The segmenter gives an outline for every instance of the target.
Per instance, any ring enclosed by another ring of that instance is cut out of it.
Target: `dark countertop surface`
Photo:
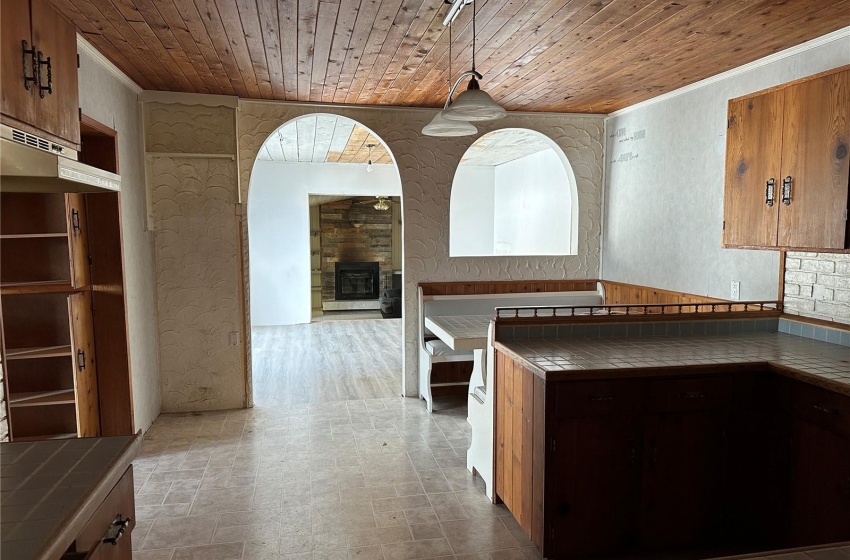
[[[585,380],[628,377],[632,375],[670,375],[678,372],[694,373],[701,369],[708,371],[762,366],[786,375],[850,395],[850,347],[774,332],[709,336],[622,338],[525,339],[496,342],[496,348],[512,356],[532,371],[548,381],[569,380]]]
[[[99,437],[0,444],[0,556],[5,560],[56,560],[65,552],[127,469],[141,448],[142,438],[137,436]]]

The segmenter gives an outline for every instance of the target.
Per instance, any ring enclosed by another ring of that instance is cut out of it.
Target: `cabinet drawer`
[[[811,422],[826,429],[850,436],[850,398],[843,395],[801,382],[795,386],[793,398],[793,411],[798,420],[803,420]]]
[[[130,466],[122,477],[89,520],[86,526],[76,539],[76,551],[82,552],[91,550],[97,542],[103,539],[113,522],[119,516],[123,519],[130,518],[131,520],[124,533],[118,540],[116,545],[106,544],[101,545],[93,558],[103,558],[128,559],[132,558],[131,534],[135,525],[134,492],[132,466]]]
[[[653,380],[649,382],[649,405],[652,411],[658,413],[697,410],[709,410],[722,409],[729,405],[733,390],[733,379],[725,377],[700,377],[675,379]]]
[[[645,394],[645,382],[632,380],[614,380],[612,381],[567,382],[558,384],[556,399],[556,416],[564,418],[623,415],[642,412]]]

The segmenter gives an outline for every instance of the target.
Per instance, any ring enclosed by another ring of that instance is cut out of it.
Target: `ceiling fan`
[[[381,195],[377,195],[374,200],[369,200],[357,202],[354,204],[362,205],[367,204],[372,205],[375,210],[385,211],[390,209],[393,201],[390,197]]]

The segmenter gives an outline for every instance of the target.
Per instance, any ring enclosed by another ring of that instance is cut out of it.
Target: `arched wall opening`
[[[311,252],[310,205],[355,197],[401,197],[401,182],[395,160],[386,145],[379,137],[352,119],[330,114],[312,114],[299,117],[283,124],[268,137],[255,160],[248,192],[248,238],[250,257],[249,269],[251,325],[290,325],[310,322],[312,313],[311,279],[317,269]],[[363,153],[370,142],[378,144],[372,150],[373,164],[370,170]],[[313,139],[312,143],[303,141],[305,137]]]
[[[536,131],[516,128],[504,128],[483,135],[467,149],[454,175],[450,203],[449,256],[454,257],[481,256],[524,256],[575,255],[578,248],[578,190],[572,166],[559,146],[550,138]]]

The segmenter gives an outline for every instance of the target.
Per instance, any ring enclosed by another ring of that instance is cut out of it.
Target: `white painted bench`
[[[496,307],[555,305],[601,305],[604,299],[602,285],[598,284],[597,291],[572,291],[461,295],[423,295],[422,286],[418,287],[419,331],[419,373],[420,397],[426,401],[429,412],[433,409],[432,386],[469,385],[468,381],[431,384],[431,375],[434,363],[473,361],[475,355],[470,350],[454,350],[428,330],[424,322],[426,317],[454,315],[485,315],[494,316]],[[471,388],[477,386],[472,383]]]

